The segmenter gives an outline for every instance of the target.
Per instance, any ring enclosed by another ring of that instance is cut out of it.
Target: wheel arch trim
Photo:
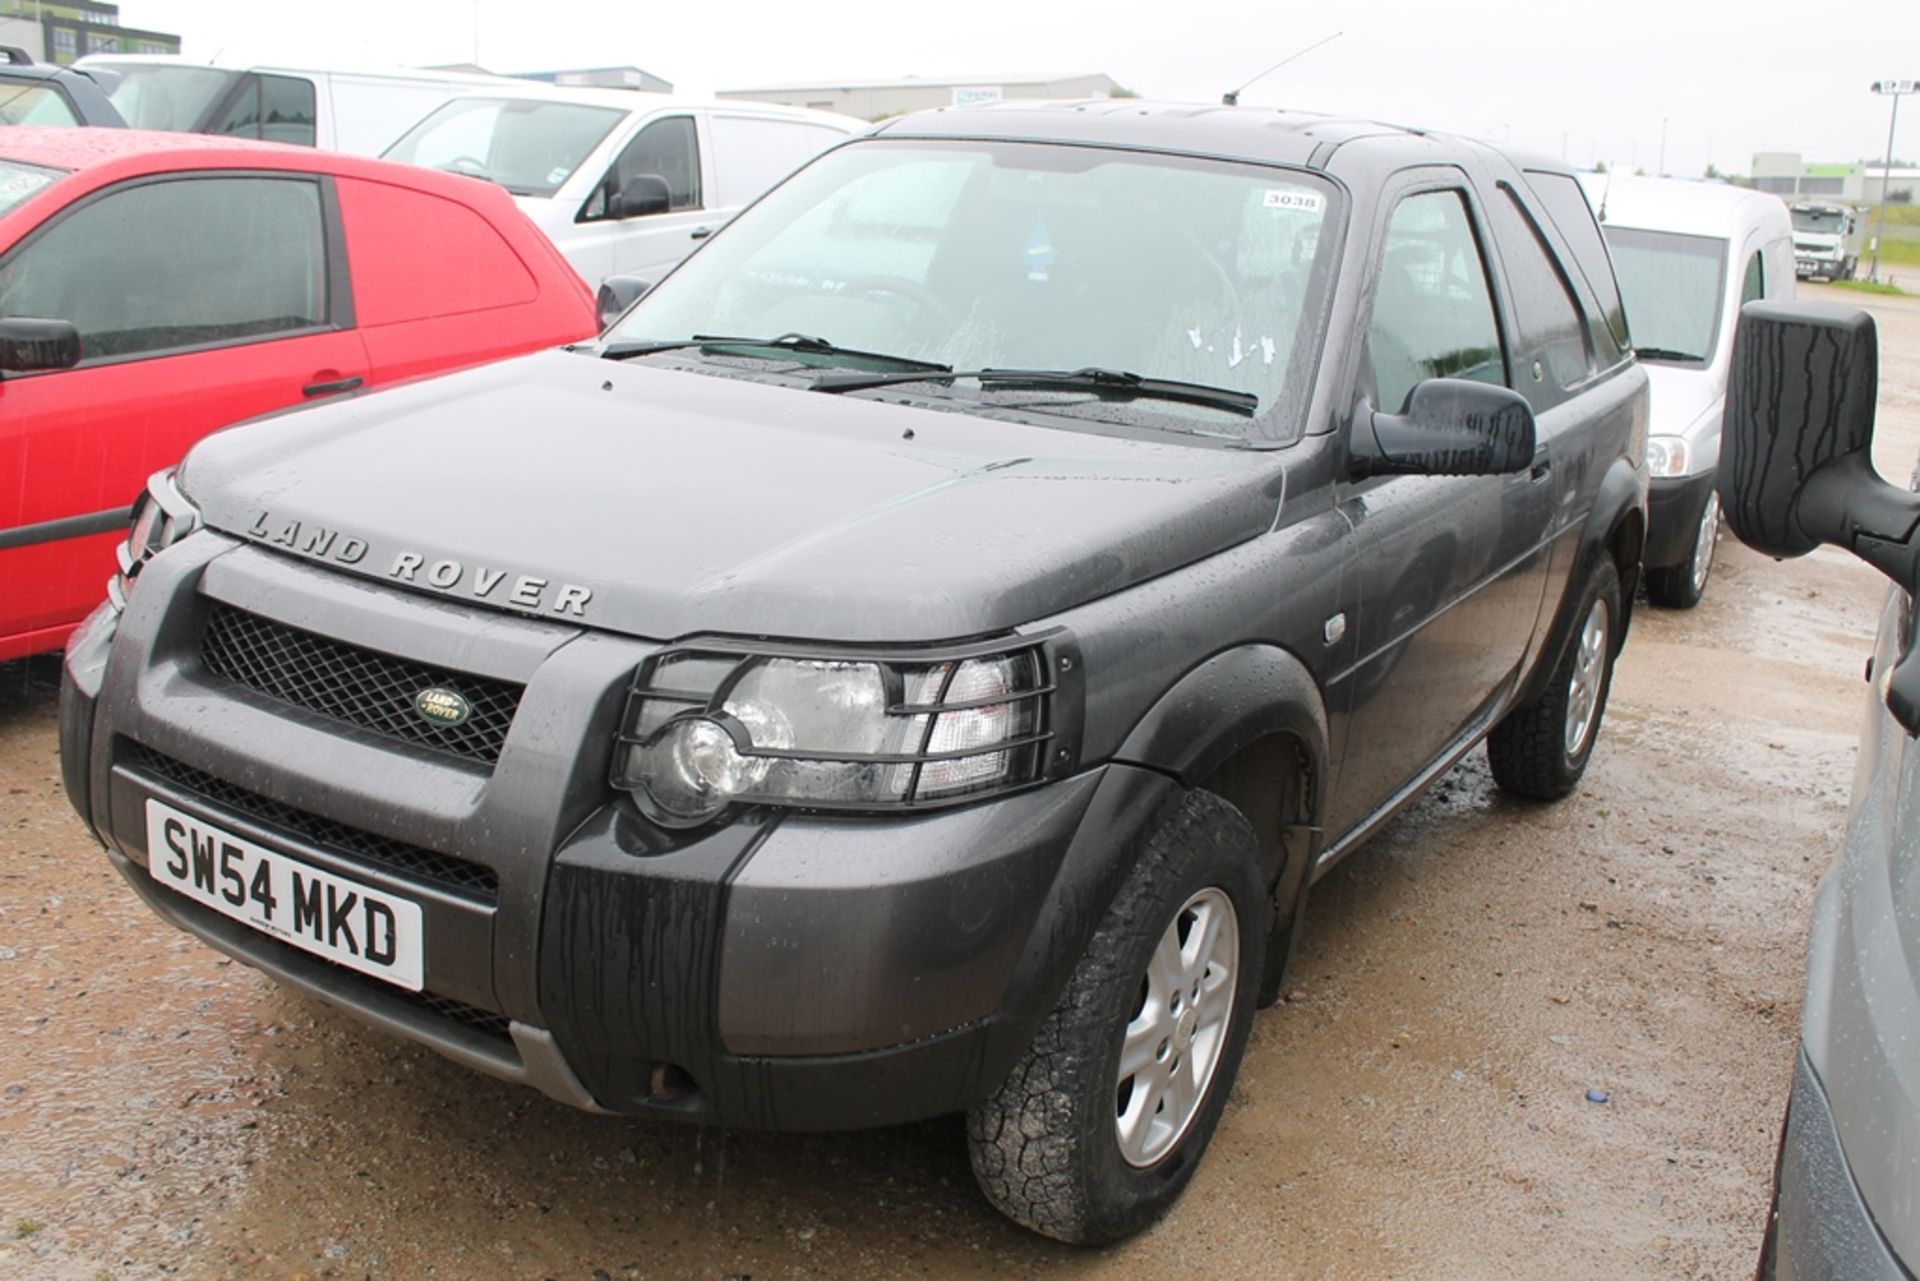
[[[1200,786],[1245,746],[1274,735],[1288,735],[1299,742],[1308,776],[1308,819],[1317,818],[1328,766],[1330,735],[1324,701],[1318,683],[1301,659],[1277,645],[1248,644],[1219,652],[1185,672],[1138,721],[1114,754],[1114,760],[1170,773],[1185,787]]]
[[[1647,533],[1646,479],[1627,459],[1616,458],[1600,481],[1593,503],[1579,533],[1574,559],[1544,640],[1511,706],[1525,706],[1538,696],[1549,681],[1573,635],[1577,621],[1573,616],[1585,578],[1599,555],[1614,559],[1620,580],[1621,616],[1612,643],[1616,654],[1624,644],[1631,619],[1632,603],[1640,576],[1640,557]]]
[[[1167,773],[1188,789],[1217,780],[1236,763],[1264,764],[1269,758],[1258,754],[1263,746],[1282,740],[1293,743],[1300,782],[1297,810],[1289,808],[1289,798],[1277,798],[1273,812],[1249,814],[1259,832],[1267,862],[1262,872],[1274,899],[1257,1002],[1265,1007],[1278,999],[1303,924],[1307,893],[1325,835],[1320,824],[1330,762],[1330,735],[1325,705],[1318,683],[1301,659],[1277,646],[1252,643],[1217,653],[1188,671],[1140,719],[1117,751],[1115,760]],[[1237,781],[1243,789],[1249,782],[1242,773]]]

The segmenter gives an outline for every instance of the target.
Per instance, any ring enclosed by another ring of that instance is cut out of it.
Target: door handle
[[[316,398],[338,394],[356,389],[363,385],[364,379],[360,376],[351,376],[327,381],[314,382],[303,387],[302,394],[308,398]]]
[[[712,225],[708,225],[695,228],[689,233],[691,239],[698,240],[704,239],[712,235],[717,228]]]
[[[1550,475],[1552,468],[1551,456],[1543,454],[1535,458],[1529,472],[1530,480],[1536,482],[1546,479]]]

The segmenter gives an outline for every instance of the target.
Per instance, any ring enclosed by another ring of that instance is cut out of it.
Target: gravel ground
[[[833,1137],[721,1133],[576,1114],[360,1028],[158,923],[111,871],[65,803],[57,779],[54,663],[0,665],[0,1278],[148,1278],[831,1278],[1084,1276],[1736,1278],[1752,1274],[1797,1028],[1805,926],[1815,885],[1841,834],[1881,581],[1839,552],[1776,565],[1727,541],[1705,603],[1692,613],[1639,612],[1592,768],[1579,795],[1554,807],[1523,806],[1498,796],[1477,753],[1317,887],[1292,999],[1260,1017],[1225,1123],[1189,1193],[1166,1221],[1107,1251],[1075,1252],[997,1220],[972,1188],[957,1120]],[[1845,295],[1881,317],[1881,468],[1904,478],[1920,442],[1920,301]]]

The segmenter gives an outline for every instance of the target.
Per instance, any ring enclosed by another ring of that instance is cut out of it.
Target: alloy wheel
[[[1609,610],[1606,600],[1596,598],[1582,626],[1572,670],[1567,708],[1564,741],[1565,750],[1568,758],[1577,758],[1586,744],[1597,716],[1602,686],[1605,679],[1609,641]]]
[[[1222,890],[1209,887],[1196,892],[1178,910],[1164,932],[1141,979],[1139,1004],[1125,1031],[1117,1079],[1115,1121],[1119,1150],[1128,1164],[1140,1169],[1154,1164],[1174,1148],[1201,1109],[1225,1045],[1234,1004],[1240,948],[1237,918],[1231,898]]]

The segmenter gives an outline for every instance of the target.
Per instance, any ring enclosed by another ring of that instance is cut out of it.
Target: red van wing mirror
[[[0,373],[27,373],[70,368],[80,361],[82,353],[81,339],[76,328],[68,321],[20,317],[0,318]]]

